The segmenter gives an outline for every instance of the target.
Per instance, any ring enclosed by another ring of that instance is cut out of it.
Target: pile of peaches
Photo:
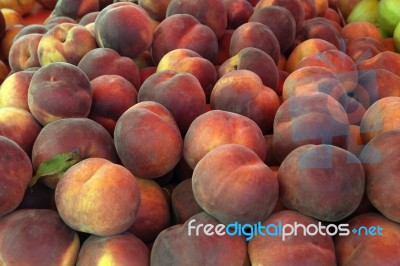
[[[5,0],[0,2],[0,265],[273,265],[400,265],[400,55],[396,48],[396,33],[351,12],[361,0],[150,0],[128,1],[98,0]],[[231,224],[266,225],[281,223],[311,225],[348,224],[349,229],[374,226],[382,228],[382,233],[335,235],[321,233],[292,235],[284,240],[278,236],[257,234],[250,241],[243,235],[209,235],[205,225]],[[397,0],[376,0],[376,12],[385,7],[381,20],[400,23],[400,10],[387,8]],[[189,221],[205,226],[197,235],[188,235]]]

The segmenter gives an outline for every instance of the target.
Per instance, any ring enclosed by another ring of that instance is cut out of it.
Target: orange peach
[[[74,165],[65,172],[55,188],[55,201],[58,212],[65,223],[75,230],[101,236],[109,236],[121,233],[127,230],[134,222],[140,206],[140,190],[135,177],[129,170],[118,164],[113,163],[103,158],[88,158]]]
[[[155,178],[163,176],[172,170],[180,160],[182,153],[183,141],[178,127],[173,117],[166,107],[154,101],[144,101],[136,104],[123,113],[117,122],[114,133],[114,141],[117,152],[123,165],[131,171],[135,176],[143,178]]]
[[[201,115],[194,120],[190,126],[184,138],[183,156],[190,167],[194,169],[198,162],[211,150],[221,145],[230,143],[243,145],[251,149],[263,160],[265,159],[266,153],[265,139],[261,130],[255,122],[249,118],[239,114],[221,110],[211,110]],[[235,128],[235,130],[230,129]]]
[[[5,20],[5,22],[6,28],[7,28],[13,25],[25,25],[25,22],[22,14],[21,14],[17,11],[11,8],[7,7],[1,7],[1,13],[2,13]]]
[[[377,26],[369,22],[365,21],[357,21],[359,22],[354,22],[346,24],[342,29],[340,33],[341,33],[342,37],[348,42],[349,42],[357,38],[364,37],[370,37],[380,41],[383,39],[379,29]]]
[[[16,24],[18,25],[14,25],[7,27],[3,37],[1,38],[0,43],[0,59],[4,61],[5,62],[7,62],[9,55],[10,49],[14,41],[15,37],[25,26],[20,24]]]

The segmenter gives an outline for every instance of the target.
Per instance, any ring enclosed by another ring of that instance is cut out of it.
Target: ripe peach
[[[261,79],[254,72],[247,70],[234,70],[222,76],[215,85],[212,91],[210,100],[211,108],[214,110],[224,110],[240,114],[254,120],[264,134],[268,133],[272,128],[275,114],[280,104],[279,99],[275,91],[268,87],[264,86]]]
[[[375,69],[385,69],[399,76],[400,76],[400,54],[390,51],[384,51],[370,58],[371,59],[364,60],[357,65],[358,70]]]
[[[179,129],[173,117],[166,107],[156,102],[150,101],[144,101],[136,104],[123,113],[117,122],[114,133],[114,140],[116,149],[123,165],[131,171],[135,176],[143,178],[155,178],[163,176],[173,169],[181,157],[183,142]]]
[[[363,61],[369,59],[382,52],[386,51],[386,49],[384,45],[379,41],[371,37],[360,37],[354,39],[349,42],[348,43],[346,49],[346,53],[351,59],[352,57],[353,62],[357,65]]]
[[[254,7],[246,0],[223,0],[225,6],[227,11],[227,28],[230,29],[235,29],[245,23],[248,22],[253,12]]]
[[[206,111],[206,97],[199,81],[191,73],[180,73],[173,70],[165,70],[157,72],[146,79],[139,90],[138,97],[138,102],[149,101],[153,101],[163,105],[172,115],[182,135],[186,133],[192,121]]]
[[[218,48],[218,41],[214,32],[207,26],[200,23],[194,16],[187,14],[175,14],[168,17],[162,21],[154,31],[152,48],[151,49],[152,56],[154,63],[158,64],[162,57],[167,53],[178,48],[184,48],[192,50],[196,52],[213,63],[216,59]],[[170,37],[174,35],[174,39]]]
[[[25,192],[32,177],[32,165],[26,152],[14,141],[4,136],[0,135],[0,158],[1,162],[0,167],[1,172],[0,181],[1,187],[5,189],[0,190],[0,218],[16,209],[18,205],[22,202]],[[0,251],[2,245],[0,239]],[[4,255],[1,256],[4,260]],[[0,254],[2,254],[1,250]]]
[[[348,42],[361,37],[370,37],[380,41],[383,39],[379,29],[377,26],[369,22],[365,21],[356,21],[358,22],[354,22],[346,24],[342,29],[340,33],[341,33],[342,37]]]
[[[45,34],[47,31],[48,33],[48,28],[43,25],[39,24],[30,24],[32,25],[27,25],[20,30],[15,36],[13,42],[15,42],[21,37],[28,34],[32,33]]]
[[[28,106],[33,116],[43,125],[44,125],[62,118],[73,117],[87,117],[89,113],[92,102],[92,91],[90,82],[84,72],[77,67],[71,64],[63,62],[57,62],[48,64],[37,71],[33,76],[30,83],[28,91]]]
[[[266,155],[266,146],[265,139],[261,130],[253,120],[242,115],[222,110],[211,110],[201,115],[194,120],[190,126],[184,138],[183,156],[190,167],[194,169],[198,162],[211,150],[221,145],[230,143],[243,145],[251,149],[259,156],[261,160],[264,160]],[[230,130],[234,128],[236,130]]]
[[[151,46],[153,39],[153,25],[149,15],[145,10],[138,5],[130,2],[116,2],[107,6],[100,11],[94,25],[94,30],[95,36],[98,46],[113,49],[122,56],[126,56],[133,59],[141,54]]]
[[[11,73],[2,83],[0,89],[0,106],[9,106],[21,108],[29,112],[28,99],[27,101],[28,95],[28,89],[32,78],[35,72],[36,71],[26,70],[24,71],[20,71],[15,73]]]
[[[32,33],[20,37],[15,41],[10,48],[8,60],[11,70],[14,72],[22,71],[31,67],[40,67],[41,65],[39,61],[38,53],[38,47],[43,34],[36,33]]]

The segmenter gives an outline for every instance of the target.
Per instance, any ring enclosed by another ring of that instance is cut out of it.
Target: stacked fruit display
[[[0,80],[0,265],[316,265],[399,265],[400,227],[400,149],[400,4],[395,0],[150,0],[128,1],[96,0],[0,0]]]

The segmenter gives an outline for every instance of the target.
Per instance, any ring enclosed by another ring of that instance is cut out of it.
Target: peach
[[[286,52],[292,45],[294,41],[296,34],[296,23],[292,14],[286,8],[279,6],[269,6],[258,9],[256,9],[249,19],[249,22],[258,22],[263,24],[269,27],[272,31],[276,37],[279,43],[281,53]]]
[[[357,85],[358,79],[358,73],[357,68],[352,59],[346,54],[338,50],[329,50],[321,53],[314,54],[304,58],[297,64],[296,69],[298,69],[307,66],[321,66],[326,68],[333,72],[337,77],[340,81],[347,92],[353,91]]]
[[[319,145],[308,144],[295,149],[285,158],[280,166],[278,174],[279,188],[279,196],[281,201],[286,208],[296,210],[305,215],[313,217],[319,220],[333,222],[339,221],[347,217],[356,210],[361,201],[365,187],[365,174],[363,166],[359,159],[352,153],[336,146],[323,144]]]
[[[33,116],[43,125],[44,125],[62,118],[73,117],[87,117],[89,113],[92,102],[92,91],[90,82],[83,71],[71,64],[63,62],[57,62],[48,64],[36,71],[31,80],[28,91],[28,106]]]
[[[50,63],[57,62],[65,62],[77,65],[84,55],[97,47],[96,41],[91,33],[82,25],[71,23],[62,23],[56,26],[55,26],[46,33],[43,36],[38,44],[37,53],[41,67]]]
[[[257,74],[261,79],[264,86],[268,87],[276,91],[278,87],[279,79],[279,73],[278,68],[273,60],[270,55],[261,50],[257,48],[251,47],[244,48],[235,55],[225,61],[218,69],[218,74],[220,78],[232,71],[239,70],[249,70]]]
[[[4,61],[5,62],[7,62],[9,54],[10,49],[13,43],[15,36],[26,26],[19,24],[15,25],[14,25],[7,27],[3,37],[1,38],[0,43],[0,59]]]
[[[180,182],[175,188],[172,192],[171,198],[171,202],[173,214],[175,223],[180,224],[184,223],[191,217],[203,211],[203,210],[199,205],[196,200],[193,193],[192,182],[192,178],[188,178]]]
[[[400,227],[398,223],[395,223],[387,219],[380,214],[370,212],[353,217],[349,222],[348,220],[349,228],[355,228],[355,232],[344,236],[339,236],[335,237],[335,243],[337,262],[340,265],[395,265],[399,263],[399,258],[396,254],[400,240]]]
[[[65,172],[55,188],[55,202],[59,213],[64,222],[69,226],[75,230],[99,236],[109,236],[121,233],[127,230],[134,222],[140,206],[140,190],[135,177],[129,170],[122,166],[111,162],[102,158],[88,158],[74,165]]]
[[[148,13],[151,18],[155,20],[160,22],[165,19],[166,15],[167,8],[171,0],[138,0],[138,5],[142,7]]]
[[[385,69],[399,76],[400,76],[400,54],[390,51],[384,51],[370,58],[371,59],[364,60],[357,65],[358,70],[375,69]]]
[[[356,21],[358,22],[354,22],[346,24],[342,29],[340,33],[341,33],[342,37],[348,42],[361,37],[370,37],[380,41],[383,39],[379,29],[377,26],[369,22],[365,21]]]
[[[282,97],[284,101],[288,100],[291,97],[305,93],[312,92],[322,92],[327,94],[331,96],[336,100],[346,109],[347,107],[347,91],[343,86],[341,82],[334,73],[327,68],[320,66],[315,66],[312,65],[308,66],[301,67],[294,71],[290,73],[283,83]]]
[[[162,57],[167,53],[178,48],[184,48],[192,50],[213,63],[216,59],[218,48],[218,40],[214,32],[207,26],[200,23],[194,16],[187,14],[175,14],[168,17],[162,21],[154,31],[153,42],[151,49],[152,57],[155,64],[158,64]],[[174,39],[170,37],[174,35]]]
[[[227,28],[231,29],[235,29],[245,23],[248,22],[253,12],[254,7],[246,0],[223,0],[225,6],[227,11]]]
[[[53,12],[55,16],[63,16],[70,17],[77,20],[84,16],[86,14],[90,12],[98,11],[99,9],[99,1],[97,0],[58,0]]]
[[[225,225],[236,222],[243,224],[248,223],[252,224],[262,220],[269,216],[274,208],[278,198],[278,182],[276,176],[272,171],[260,158],[256,153],[247,147],[239,144],[226,144],[215,148],[205,155],[194,168],[192,182],[194,197],[201,208]],[[229,194],[225,192],[229,190]]]
[[[311,228],[312,232],[315,232],[319,225],[317,220],[292,210],[282,210],[271,215],[265,220],[261,224],[269,229],[264,229],[271,234],[264,233],[255,235],[248,243],[248,249],[249,255],[252,265],[321,265],[332,266],[336,265],[335,250],[334,242],[331,237],[325,233],[317,233],[314,235],[305,235],[304,230],[298,227],[296,235],[284,236],[278,236],[278,230],[277,225],[282,224],[283,226],[301,224],[307,227]]]
[[[321,39],[326,41],[334,45],[337,49],[341,50],[345,50],[345,44],[340,33],[326,18],[322,17],[317,17],[307,20],[305,20],[302,26],[297,31],[296,37],[294,43],[297,44],[309,39]]]
[[[130,82],[121,76],[117,75],[103,75],[93,79],[91,82],[90,81],[93,95],[91,107],[88,117],[105,127],[110,134],[113,135],[116,122],[123,113],[137,102],[137,90]]]
[[[144,101],[136,104],[123,113],[117,122],[114,133],[114,140],[116,149],[123,165],[131,171],[135,176],[143,178],[155,178],[163,176],[172,170],[180,160],[182,153],[183,141],[178,127],[173,117],[166,107],[154,101]]]
[[[192,121],[206,111],[206,97],[204,91],[196,77],[189,73],[182,72],[182,73],[171,70],[164,70],[155,73],[146,79],[140,88],[138,95],[138,102],[149,101],[153,101],[162,104],[172,115],[182,135],[186,133]]]
[[[122,56],[126,56],[133,59],[145,51],[151,46],[153,39],[153,25],[149,15],[145,10],[138,5],[128,2],[117,2],[109,5],[100,11],[94,25],[94,31],[96,40],[99,47],[110,48],[115,50]]]
[[[211,225],[216,230],[224,232],[223,228],[219,224],[217,220],[203,211],[193,216],[185,223],[175,225],[161,232],[158,236],[153,245],[150,258],[151,264],[156,265],[206,265],[211,262],[214,265],[241,265],[248,266],[250,265],[247,252],[247,243],[243,236],[218,235],[215,232],[211,235],[205,233],[205,227],[200,226],[200,224],[205,225],[210,224],[209,229]],[[198,234],[196,234],[195,226],[199,226]]]
[[[360,102],[365,108],[369,108],[375,102],[380,99],[391,96],[400,96],[400,76],[397,75],[385,69],[379,68],[378,69],[364,70],[359,72],[359,78],[358,85],[353,92],[353,97],[360,101]]]
[[[66,225],[65,225],[56,211],[43,209],[24,209],[13,212],[0,220],[0,233],[2,237],[0,240],[0,252],[3,265],[19,265],[23,266],[34,265],[74,265],[76,261],[80,247],[80,241],[77,233]]]
[[[280,6],[285,8],[292,13],[296,23],[296,27],[299,28],[301,27],[304,21],[305,17],[305,13],[303,5],[301,1],[302,0],[294,0],[290,1],[284,0],[259,0],[255,7],[255,11],[258,9],[265,7],[272,6]]]
[[[267,53],[274,61],[276,65],[278,65],[281,53],[279,44],[278,40],[272,30],[267,26],[261,23],[257,22],[247,22],[236,29],[231,37],[230,52],[231,57],[237,54],[244,48],[248,47],[252,47],[257,48]]]
[[[77,266],[92,265],[98,265],[102,263],[106,263],[112,265],[118,265],[122,266],[127,265],[138,266],[145,265],[149,265],[150,253],[149,248],[139,239],[134,235],[126,232],[121,234],[106,237],[102,237],[93,235],[89,236],[82,244],[77,260]]]
[[[328,7],[328,8],[325,13],[323,17],[335,23],[340,26],[340,31],[338,32],[342,34],[342,27],[343,23],[342,18],[338,11],[334,8]],[[343,35],[342,36],[343,38]]]
[[[31,157],[34,170],[36,172],[41,164],[57,155],[67,153],[76,153],[79,158],[82,159],[93,157],[106,159],[113,162],[117,162],[117,155],[112,138],[105,128],[93,120],[86,118],[67,118],[58,120],[47,125],[41,130],[34,143]],[[41,177],[43,182],[50,187],[54,189],[62,173],[57,173],[52,175]]]
[[[400,219],[399,197],[397,192],[399,185],[398,169],[399,155],[398,149],[396,147],[400,137],[400,130],[399,129],[386,131],[378,135],[365,145],[360,154],[359,157],[364,166],[366,174],[366,191],[368,198],[372,204],[381,213],[389,219],[399,223]]]
[[[50,15],[43,23],[44,26],[49,30],[58,25],[64,23],[70,23],[75,24],[79,23],[75,19],[65,16],[58,16]]]
[[[41,129],[41,126],[29,112],[21,108],[13,107],[0,107],[0,135],[7,137],[15,142],[30,156],[34,142]]]
[[[218,40],[222,36],[224,32],[227,27],[227,9],[224,3],[224,0],[171,0],[167,8],[166,15],[168,17],[172,15],[179,14],[187,14],[191,15],[197,19],[200,23],[209,27],[215,34]]]
[[[113,49],[109,48],[97,48],[90,51],[82,58],[78,64],[78,68],[80,68],[87,76],[91,80],[97,77],[104,75],[119,75],[131,82],[134,87],[138,90],[140,86],[140,78],[139,69],[136,63],[131,58],[121,55]]]
[[[297,45],[290,53],[290,54],[287,59],[286,69],[285,70],[290,73],[294,71],[295,70],[297,65],[303,58],[319,53],[329,50],[339,50],[336,46],[329,42],[328,41],[316,38],[312,38],[304,41]]]
[[[387,131],[396,129],[400,129],[400,121],[396,115],[399,110],[400,106],[400,98],[396,96],[390,96],[378,100],[369,107],[361,120],[360,129],[362,142],[366,144],[372,140],[375,137]]]
[[[0,159],[2,163],[0,165],[1,174],[0,179],[0,186],[5,189],[0,190],[0,218],[14,211],[22,201],[26,190],[27,190],[29,182],[32,177],[32,166],[29,157],[26,153],[16,142],[4,136],[0,135]],[[2,245],[0,239],[0,254],[2,254],[1,249]],[[4,255],[2,255],[2,256],[4,260]]]
[[[87,13],[80,19],[79,20],[79,24],[83,26],[86,26],[91,23],[94,23],[97,17],[100,12],[101,11],[95,11]]]
[[[32,12],[36,2],[35,0],[4,0],[0,2],[0,9],[7,8],[14,10],[20,14],[22,16],[24,16],[29,14]]]
[[[241,144],[251,149],[259,156],[261,160],[264,160],[266,156],[266,146],[265,139],[261,130],[253,120],[242,115],[222,110],[210,110],[195,119],[190,126],[184,138],[183,156],[190,167],[194,169],[198,162],[210,151],[215,148],[224,144]],[[236,130],[230,130],[234,128]]]
[[[141,198],[140,202],[140,206],[134,222],[128,229],[128,232],[133,234],[145,243],[149,243],[153,242],[159,233],[170,226],[170,206],[169,201],[165,194],[165,192],[155,180],[138,178],[136,180],[139,186]]]
[[[38,53],[37,53],[40,40],[42,39],[43,34],[36,33],[32,33],[20,37],[15,41],[10,48],[8,60],[11,70],[14,72],[22,71],[31,67],[40,67],[41,65],[39,61]]]
[[[24,27],[15,35],[13,42],[15,42],[21,37],[28,34],[33,33],[44,34],[49,30],[44,25],[38,24],[32,24]]]
[[[353,61],[356,65],[365,60],[367,60],[382,52],[386,51],[386,49],[384,45],[379,41],[371,37],[359,37],[348,42],[346,49],[346,53]]]
[[[263,85],[262,81],[258,75],[251,71],[247,70],[234,70],[222,76],[215,85],[212,91],[210,100],[211,108],[214,110],[223,110],[243,115],[253,120],[258,126],[264,134],[268,133],[272,128],[275,115],[280,104],[278,96],[274,90]]]
[[[29,112],[28,99],[27,101],[28,95],[28,89],[32,78],[36,71],[26,70],[24,71],[20,71],[15,73],[11,73],[2,83],[0,89],[0,107],[5,106],[9,106],[21,108]]]
[[[204,58],[199,54],[194,51],[187,49],[183,48],[179,48],[169,52],[162,57],[157,66],[157,72],[168,70],[173,70],[177,72],[185,72],[189,73],[193,75],[197,78],[201,85],[208,101],[212,90],[216,82],[218,77],[217,72],[213,64],[208,60]]]
[[[1,8],[1,12],[5,20],[5,22],[6,28],[7,28],[13,25],[25,25],[25,22],[22,14],[21,14],[17,11],[11,8],[3,7]]]
[[[141,83],[140,86],[144,83],[144,81],[152,75],[156,73],[157,69],[157,68],[153,66],[148,66],[150,67],[144,67],[139,70]]]
[[[301,0],[302,6],[303,4],[304,14],[304,20],[307,20],[313,18],[317,16],[316,3],[316,1],[314,0]]]
[[[290,97],[287,101],[283,102],[277,111],[274,122],[273,149],[276,159],[281,162],[290,152],[299,147],[308,144],[330,144],[342,148],[346,148],[349,131],[349,125],[347,115],[345,110],[340,103],[336,101],[333,97],[321,92],[308,92],[302,94]]]

